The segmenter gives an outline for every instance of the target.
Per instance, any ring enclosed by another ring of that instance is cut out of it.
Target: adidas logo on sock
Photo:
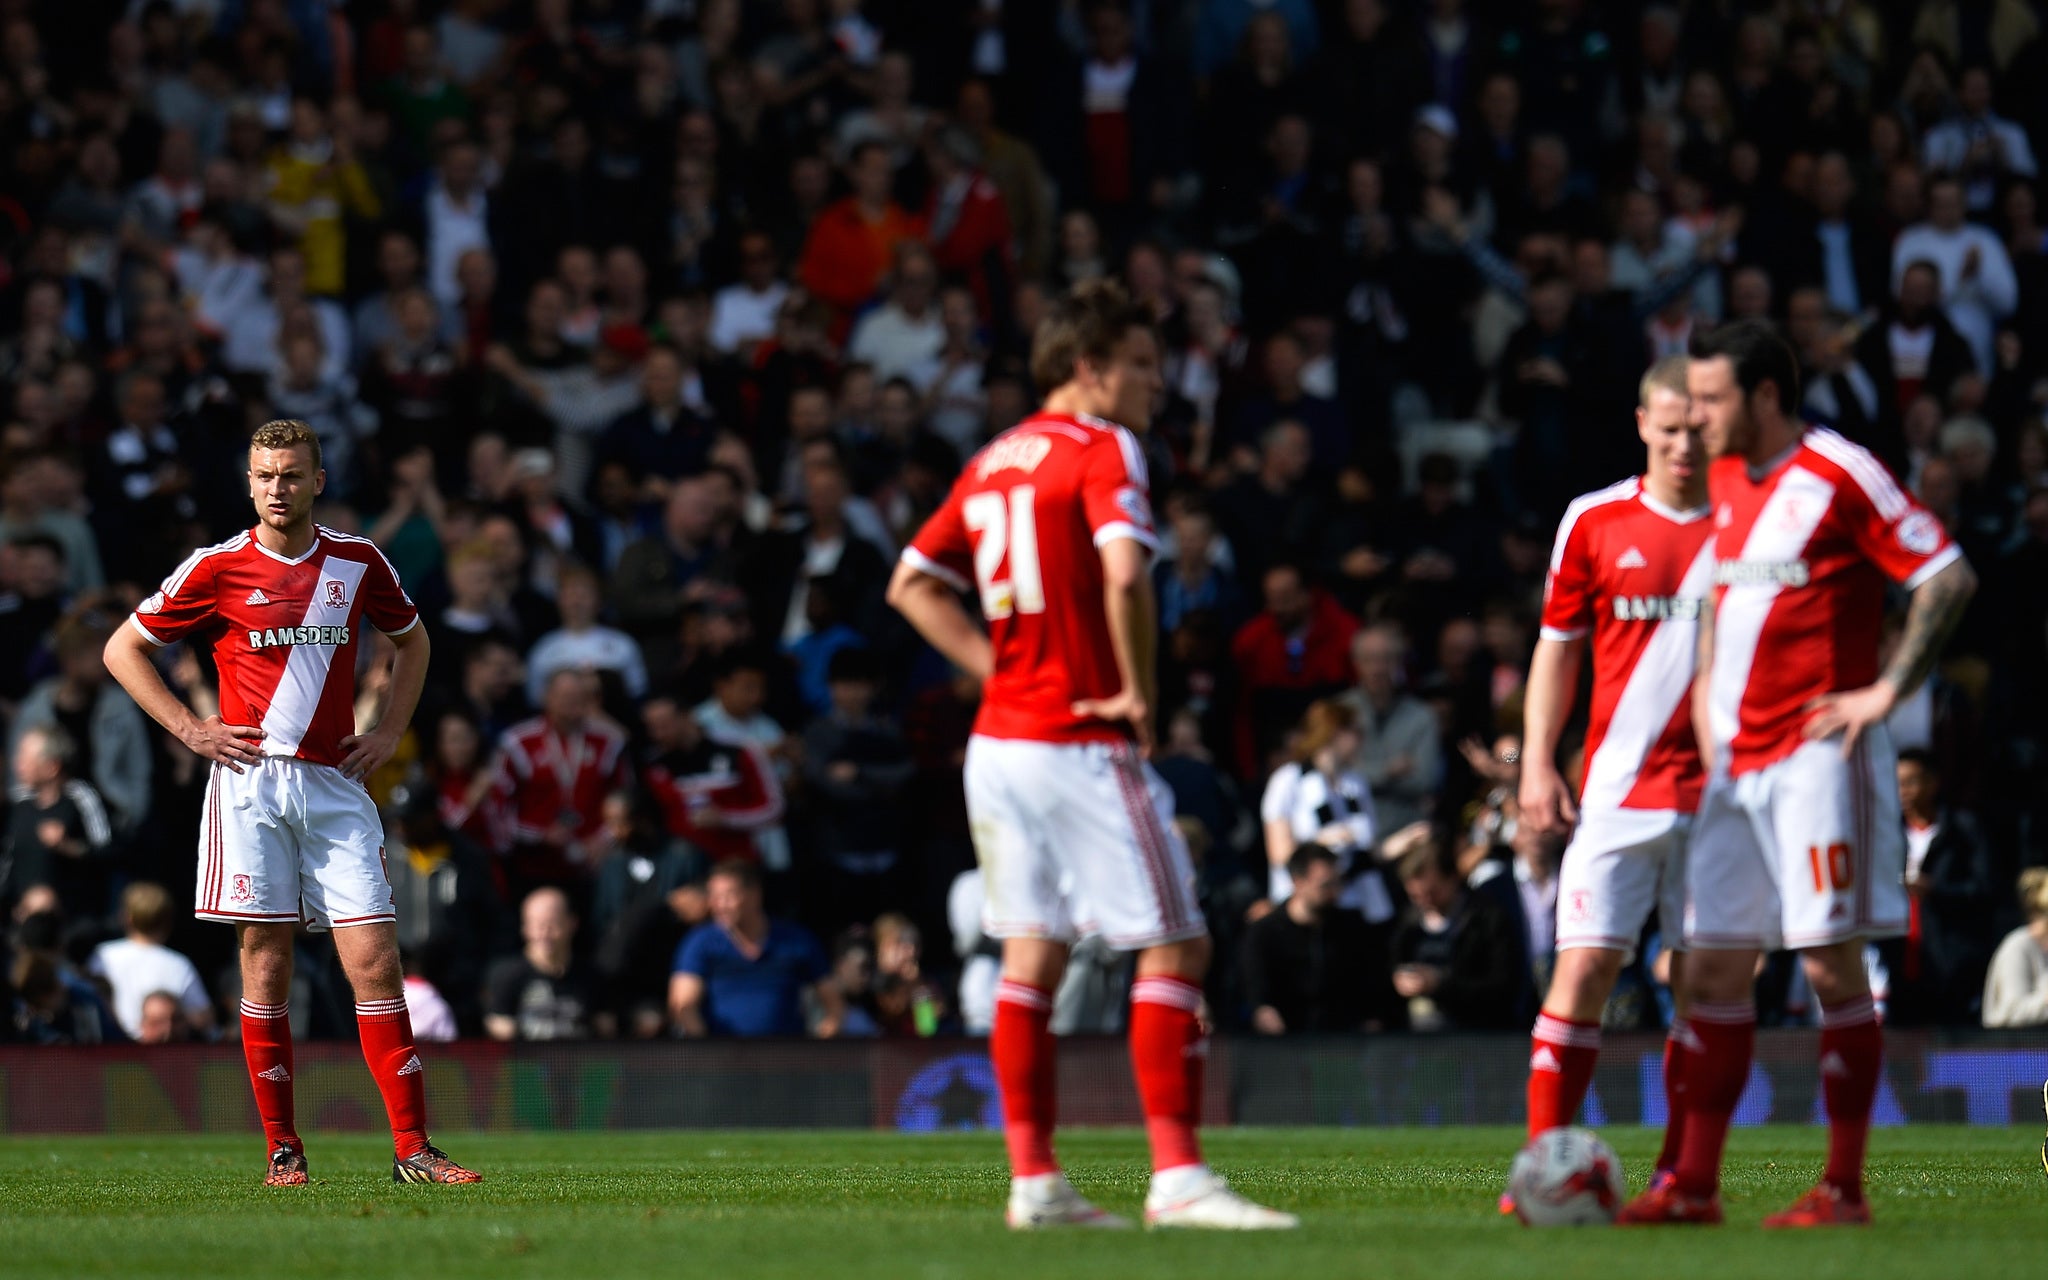
[[[408,1058],[407,1062],[397,1070],[397,1076],[401,1077],[422,1072],[424,1067],[416,1054]]]
[[[268,1069],[257,1073],[258,1078],[279,1082],[290,1082],[293,1077],[284,1064],[280,1063]]]
[[[251,591],[245,601],[245,605],[266,605],[270,603],[269,599],[259,588]]]
[[[1549,1045],[1543,1045],[1538,1048],[1532,1056],[1529,1066],[1531,1070],[1552,1073],[1560,1073],[1563,1068],[1560,1061]]]
[[[1845,1061],[1837,1051],[1831,1051],[1821,1058],[1820,1069],[1822,1076],[1840,1078],[1852,1075]]]
[[[1640,549],[1635,546],[1631,545],[1619,556],[1615,564],[1616,569],[1638,569],[1648,567],[1648,561]]]

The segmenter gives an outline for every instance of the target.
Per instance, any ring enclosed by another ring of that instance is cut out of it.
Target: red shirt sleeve
[[[1082,493],[1083,509],[1097,548],[1119,538],[1130,538],[1154,553],[1159,546],[1149,501],[1149,484],[1146,466],[1135,436],[1119,427],[1114,434],[1114,445],[1100,444],[1089,450],[1083,462]]]
[[[162,646],[171,644],[212,623],[218,614],[214,561],[203,551],[196,553],[164,580],[158,591],[141,602],[130,619],[132,625],[154,644]]]
[[[1836,510],[1851,540],[1887,577],[1911,590],[1962,555],[1938,518],[1919,504],[1873,458],[1867,466],[1842,464],[1849,481],[1837,487]]]
[[[1586,520],[1570,518],[1559,530],[1546,577],[1540,633],[1543,638],[1558,641],[1575,640],[1588,634],[1594,621],[1596,584],[1593,575]]]
[[[973,549],[962,514],[963,491],[968,480],[964,473],[944,502],[930,517],[902,553],[902,561],[919,571],[944,581],[960,592],[973,590]]]
[[[364,615],[373,626],[387,635],[403,634],[419,622],[419,611],[402,588],[395,570],[380,551],[376,551],[373,558],[368,561],[360,590],[364,605]]]

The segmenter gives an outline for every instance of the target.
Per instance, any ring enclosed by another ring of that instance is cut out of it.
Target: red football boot
[[[1624,1206],[1615,1219],[1616,1225],[1625,1226],[1679,1225],[1720,1225],[1724,1220],[1718,1196],[1696,1197],[1683,1193],[1673,1182],[1667,1181],[1659,1185],[1654,1185]]]
[[[1804,1194],[1787,1209],[1764,1219],[1762,1226],[1768,1229],[1869,1225],[1872,1214],[1866,1201],[1849,1201],[1838,1188],[1822,1182]]]

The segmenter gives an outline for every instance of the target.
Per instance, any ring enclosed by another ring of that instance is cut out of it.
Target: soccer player
[[[1702,617],[1693,715],[1709,774],[1690,851],[1687,977],[1692,999],[1681,1075],[1688,1103],[1675,1178],[1644,1193],[1623,1210],[1624,1223],[1719,1222],[1718,1177],[1730,1119],[1749,1076],[1755,1033],[1753,978],[1763,952],[1796,949],[1819,1006],[1822,1090],[1829,1123],[1828,1158],[1819,1184],[1764,1225],[1789,1228],[1869,1222],[1862,1177],[1871,1110],[1880,1078],[1883,1041],[1863,962],[1864,942],[1905,932],[1904,838],[1886,715],[1925,680],[1975,588],[1976,577],[1937,519],[1910,498],[1870,453],[1830,430],[1806,427],[1794,414],[1800,399],[1795,357],[1766,324],[1740,321],[1694,337],[1687,377],[1691,408],[1710,456],[1716,588]],[[1910,591],[1911,601],[1896,653],[1881,671],[1877,651],[1887,580]]]
[[[1156,541],[1139,441],[1162,385],[1158,345],[1147,314],[1113,283],[1080,285],[1035,334],[1031,373],[1038,386],[1053,388],[1041,412],[1000,436],[970,460],[948,498],[906,549],[889,586],[889,601],[943,654],[985,686],[964,769],[966,796],[986,891],[984,931],[1004,944],[991,1040],[1013,1177],[1007,1220],[1014,1229],[1129,1226],[1076,1194],[1053,1157],[1057,1065],[1048,1016],[1072,943],[1089,932],[1138,955],[1132,993],[1130,1051],[1153,1154],[1145,1220],[1157,1227],[1290,1228],[1298,1220],[1241,1198],[1204,1164],[1196,1135],[1207,1045],[1200,1008],[1210,949],[1188,853],[1172,826],[1170,794],[1145,760],[1154,700],[1156,608],[1148,566]],[[986,635],[962,605],[960,591],[976,595]]]
[[[1710,589],[1713,565],[1704,451],[1688,410],[1685,356],[1659,360],[1641,379],[1636,427],[1648,450],[1645,474],[1576,499],[1568,508],[1556,538],[1526,696],[1519,816],[1543,832],[1571,831],[1559,883],[1555,970],[1535,1028],[1527,1089],[1529,1138],[1571,1122],[1586,1094],[1598,1055],[1602,1010],[1653,909],[1667,948],[1676,948],[1684,923],[1686,844],[1704,780],[1689,710],[1700,603]],[[1582,785],[1577,806],[1554,758],[1589,645],[1594,673]],[[1682,957],[1673,949],[1671,982],[1680,1008],[1667,1038],[1665,1084],[1669,1121],[1656,1167],[1661,1181],[1674,1166],[1684,1097],[1676,1078],[1685,1031]]]
[[[360,781],[390,759],[417,705],[430,653],[424,627],[389,563],[371,542],[313,524],[310,510],[326,482],[317,435],[301,421],[263,423],[251,437],[247,476],[258,520],[253,529],[194,553],[136,611],[105,647],[106,666],[144,710],[210,765],[200,840],[196,917],[235,924],[243,983],[241,1023],[244,1054],[270,1151],[266,1186],[306,1185],[308,1164],[294,1121],[288,1004],[296,926],[333,931],[335,950],[354,990],[363,1054],[385,1102],[394,1138],[394,1182],[468,1183],[482,1180],[429,1143],[426,1131],[423,1073],[407,1012],[380,816]],[[151,661],[150,650],[181,640],[210,645],[220,676],[220,714],[199,719],[168,689]],[[361,733],[355,724],[355,672],[368,625],[389,636],[397,651],[391,686],[379,723]]]

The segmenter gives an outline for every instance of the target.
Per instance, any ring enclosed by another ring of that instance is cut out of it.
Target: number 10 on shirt
[[[1006,492],[986,491],[970,495],[962,505],[962,520],[969,531],[977,536],[974,554],[974,566],[984,616],[992,621],[1009,617],[1014,612],[1026,615],[1044,613],[1045,603],[1034,508],[1035,490],[1031,485],[1017,485]],[[1007,553],[1008,578],[996,577],[1003,570]]]

